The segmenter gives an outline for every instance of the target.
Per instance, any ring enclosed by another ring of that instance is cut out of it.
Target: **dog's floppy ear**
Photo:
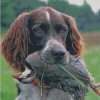
[[[82,57],[83,56],[84,44],[83,39],[78,31],[75,20],[70,16],[64,14],[65,19],[66,23],[68,26],[68,34],[66,40],[66,49],[72,54],[70,55],[75,55],[77,57],[78,56]]]
[[[9,66],[17,71],[23,71],[24,69],[24,68],[23,64],[24,60],[28,54],[28,45],[30,41],[29,31],[28,26],[28,20],[29,20],[31,15],[29,14],[31,13],[24,13],[20,15],[14,22],[11,26],[3,40],[1,44],[1,51],[6,61],[8,62]]]

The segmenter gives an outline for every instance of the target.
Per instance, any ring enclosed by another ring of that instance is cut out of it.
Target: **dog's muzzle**
[[[53,39],[54,40],[49,40],[46,45],[44,49],[39,52],[41,59],[42,59],[46,62],[51,64],[55,63],[59,63],[63,64],[64,63],[68,63],[69,61],[69,54],[65,47],[59,42],[58,41]]]

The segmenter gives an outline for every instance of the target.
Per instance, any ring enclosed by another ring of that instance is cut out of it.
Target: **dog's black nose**
[[[64,57],[65,53],[66,52],[62,49],[56,48],[52,50],[52,55],[53,53],[54,59],[56,59],[58,61],[59,61]]]

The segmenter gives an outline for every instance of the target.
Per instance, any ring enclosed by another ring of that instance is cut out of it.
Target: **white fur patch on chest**
[[[45,12],[47,20],[50,22],[50,15],[48,11]]]

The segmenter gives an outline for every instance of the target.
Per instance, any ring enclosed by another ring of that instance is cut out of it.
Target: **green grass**
[[[7,67],[7,64],[4,60],[0,54],[1,60],[1,92],[0,90],[1,94],[1,100],[15,100],[15,99],[17,95],[17,89],[16,89],[14,80],[11,75],[15,73],[11,70],[11,69]]]
[[[87,51],[85,55],[85,62],[87,66],[88,71],[89,71],[94,78],[96,83],[100,83],[100,47],[92,47],[88,49],[87,50]],[[89,88],[90,90],[91,91],[87,94],[86,99],[87,100],[100,100],[100,96],[93,91],[93,90]],[[99,89],[100,91],[100,86]]]
[[[11,70],[11,69],[7,67],[7,64],[4,60],[0,54],[1,60],[1,100],[14,100],[16,98],[17,94],[17,89],[16,89],[14,80],[11,75],[13,74],[17,74]],[[95,79],[96,84],[97,83],[100,82],[100,47],[96,48],[98,47],[92,47],[88,49],[87,50],[87,51],[85,55],[85,60],[87,67],[88,70],[92,75]],[[96,94],[93,90],[89,88],[90,92],[87,94],[86,99],[87,100],[100,100],[100,96],[97,95],[99,94]],[[100,88],[99,89],[100,91]]]

